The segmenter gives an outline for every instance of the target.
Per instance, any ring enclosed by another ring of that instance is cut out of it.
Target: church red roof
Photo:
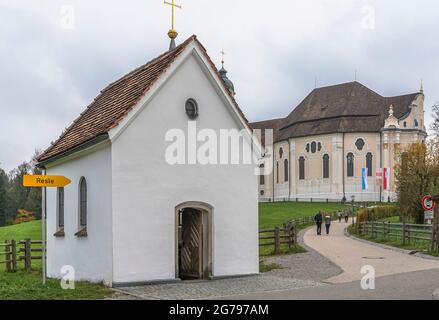
[[[225,86],[224,82],[219,75],[216,67],[208,55],[206,50],[198,40],[194,34],[181,44],[171,51],[166,52],[142,66],[132,71],[118,80],[112,83],[104,89],[101,92],[79,117],[66,130],[38,159],[39,162],[44,162],[82,145],[89,143],[97,138],[101,136],[106,136],[110,130],[118,125],[130,112],[160,77],[172,64],[190,43],[194,41],[199,45],[208,61],[217,74],[219,80],[223,85],[241,116],[247,122],[246,118],[240,109],[233,96]]]

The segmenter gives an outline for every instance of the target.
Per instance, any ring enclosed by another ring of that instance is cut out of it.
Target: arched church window
[[[279,151],[279,158],[282,159],[284,151],[283,152],[283,148],[280,148]]]
[[[289,163],[288,159],[285,159],[284,162],[284,181],[287,182],[289,181]]]
[[[311,151],[312,153],[316,153],[317,149],[317,144],[316,142],[312,142],[311,145]]]
[[[408,127],[407,126],[407,122],[405,120],[403,123],[404,128]]]
[[[301,180],[305,180],[305,159],[303,156],[299,158],[299,179]]]
[[[260,176],[260,185],[264,185],[265,183],[265,178],[264,171],[265,165],[263,164],[260,165],[261,172],[262,174]]]
[[[58,189],[57,187],[57,203],[58,201],[57,210],[57,225],[58,229],[60,229],[64,228],[64,189],[63,187],[59,187]]]
[[[324,179],[328,179],[330,174],[329,171],[329,159],[330,159],[328,154],[325,154],[323,157],[323,177]]]
[[[279,183],[279,162],[277,162],[276,165],[276,169],[277,183]]]
[[[350,177],[354,177],[354,154],[352,153],[348,153],[347,158],[347,176]]]
[[[357,139],[357,140],[355,144],[357,148],[359,151],[363,150],[363,149],[365,145],[365,141],[361,138]]]
[[[87,184],[86,180],[83,176],[80,180],[79,185],[79,224],[80,230],[76,234],[77,237],[86,237],[87,235],[87,200],[88,202],[87,193]]]
[[[308,152],[309,154],[310,150],[310,145],[309,142],[306,146],[306,152]]]
[[[368,170],[368,176],[371,177],[373,176],[373,157],[372,153],[368,152],[366,156],[366,166]]]
[[[415,127],[418,127],[419,125],[419,123],[417,119],[415,119],[414,122]]]
[[[318,151],[320,152],[322,149],[322,145],[320,141],[318,144]]]

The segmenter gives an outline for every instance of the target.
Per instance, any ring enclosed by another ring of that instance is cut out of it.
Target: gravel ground
[[[312,281],[301,280],[288,278],[282,278],[270,275],[259,275],[247,277],[209,281],[192,281],[168,284],[151,285],[134,287],[119,288],[119,292],[125,292],[142,299],[163,300],[185,300],[212,299],[230,296],[237,296],[251,294],[262,294],[268,292],[291,290],[322,286],[323,284]]]
[[[303,237],[304,234],[308,229],[300,231],[298,239],[299,244],[307,250],[307,252],[298,254],[272,257],[266,258],[264,260],[265,264],[270,264],[275,263],[283,266],[283,269],[276,269],[266,273],[277,276],[287,278],[292,278],[304,280],[322,281],[341,274],[343,270],[327,259],[312,249],[304,244]]]

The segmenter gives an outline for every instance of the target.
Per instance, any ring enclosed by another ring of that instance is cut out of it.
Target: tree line
[[[27,174],[41,174],[41,170],[36,165],[35,159],[28,162],[24,162],[7,174],[1,167],[0,169],[0,227],[7,225],[13,224],[20,210],[25,210],[34,214],[37,219],[41,219],[42,201],[42,194],[40,188],[27,188],[23,187],[23,176]],[[37,150],[33,159],[40,153]]]

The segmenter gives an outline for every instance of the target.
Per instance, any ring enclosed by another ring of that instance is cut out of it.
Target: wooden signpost
[[[71,183],[71,180],[63,176],[36,175],[25,175],[23,178],[23,186],[28,187],[42,187],[42,275],[43,279],[42,280],[44,286],[46,283],[46,232],[45,228],[46,226],[47,204],[47,195],[46,191],[48,187],[56,188],[57,187],[64,187]]]

